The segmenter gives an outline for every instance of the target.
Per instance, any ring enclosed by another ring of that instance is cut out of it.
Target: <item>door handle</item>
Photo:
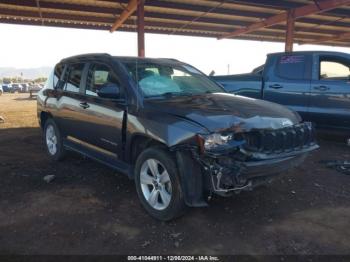
[[[268,87],[275,89],[279,89],[284,87],[278,84],[273,84],[275,85],[271,85]]]
[[[325,86],[324,86],[320,85],[322,86],[318,86],[312,87],[315,89],[321,91],[325,91],[331,89],[329,87]]]
[[[82,102],[79,104],[81,108],[82,107],[84,109],[86,109],[90,107],[88,103],[86,102]]]

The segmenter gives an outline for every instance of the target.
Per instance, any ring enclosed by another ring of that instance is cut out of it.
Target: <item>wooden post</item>
[[[138,56],[141,57],[145,57],[145,42],[144,23],[144,0],[140,0],[138,3],[137,10],[137,29],[138,47]]]
[[[288,10],[287,25],[286,35],[285,42],[285,52],[291,52],[293,51],[294,33],[295,18],[294,17],[294,11],[293,9],[289,11]]]

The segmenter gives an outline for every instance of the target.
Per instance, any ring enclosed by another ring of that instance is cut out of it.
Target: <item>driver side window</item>
[[[103,64],[93,64],[90,68],[88,75],[87,82],[86,91],[86,95],[93,96],[98,96],[98,92],[101,88],[111,84],[113,84],[119,87],[121,86],[119,79],[117,77],[111,69],[107,66]],[[121,95],[121,99],[123,97],[122,93]]]

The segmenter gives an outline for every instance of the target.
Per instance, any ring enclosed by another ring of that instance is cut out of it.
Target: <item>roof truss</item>
[[[346,32],[348,33],[337,34],[339,35],[334,35],[330,37],[319,38],[319,39],[312,41],[306,42],[301,43],[303,44],[318,44],[327,42],[332,41],[336,41],[340,40],[349,39],[350,41],[350,32]]]
[[[137,10],[138,0],[130,0],[127,6],[116,21],[115,21],[110,30],[110,32],[114,32],[115,31],[122,26],[123,23]]]
[[[291,9],[295,9],[314,4],[314,0],[197,0],[146,0],[144,7],[145,12],[144,21],[144,29],[146,33],[153,33],[210,37],[218,38],[224,35],[263,21],[273,16],[279,15]],[[118,26],[113,30],[137,32],[137,18],[135,6],[131,0],[11,0],[0,0],[0,23],[5,23],[29,25],[39,25],[89,29],[111,30],[113,26]],[[317,12],[297,19],[294,24],[294,33],[293,38],[295,43],[325,43],[329,45],[350,47],[350,42],[346,35],[350,30],[350,9],[349,5],[340,5],[333,9],[327,9],[323,8],[321,13]],[[285,42],[287,25],[284,21],[265,27],[235,37],[238,39],[280,42]],[[319,0],[318,3],[323,3],[324,1]]]
[[[290,13],[292,13],[294,19],[300,18],[306,16],[323,12],[334,9],[341,6],[345,5],[350,4],[350,0],[325,0],[319,1],[315,0],[314,3],[300,7],[294,8],[289,11],[282,12],[282,13],[269,17],[260,22],[254,23],[248,26],[241,28],[229,33],[227,33],[217,38],[219,39],[236,37],[242,35],[256,31],[263,28],[270,27],[279,23],[286,22]]]

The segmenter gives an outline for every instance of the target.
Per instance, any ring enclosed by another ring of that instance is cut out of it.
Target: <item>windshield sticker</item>
[[[304,62],[304,56],[299,55],[297,56],[282,56],[280,60],[280,64],[285,64],[300,63]]]

